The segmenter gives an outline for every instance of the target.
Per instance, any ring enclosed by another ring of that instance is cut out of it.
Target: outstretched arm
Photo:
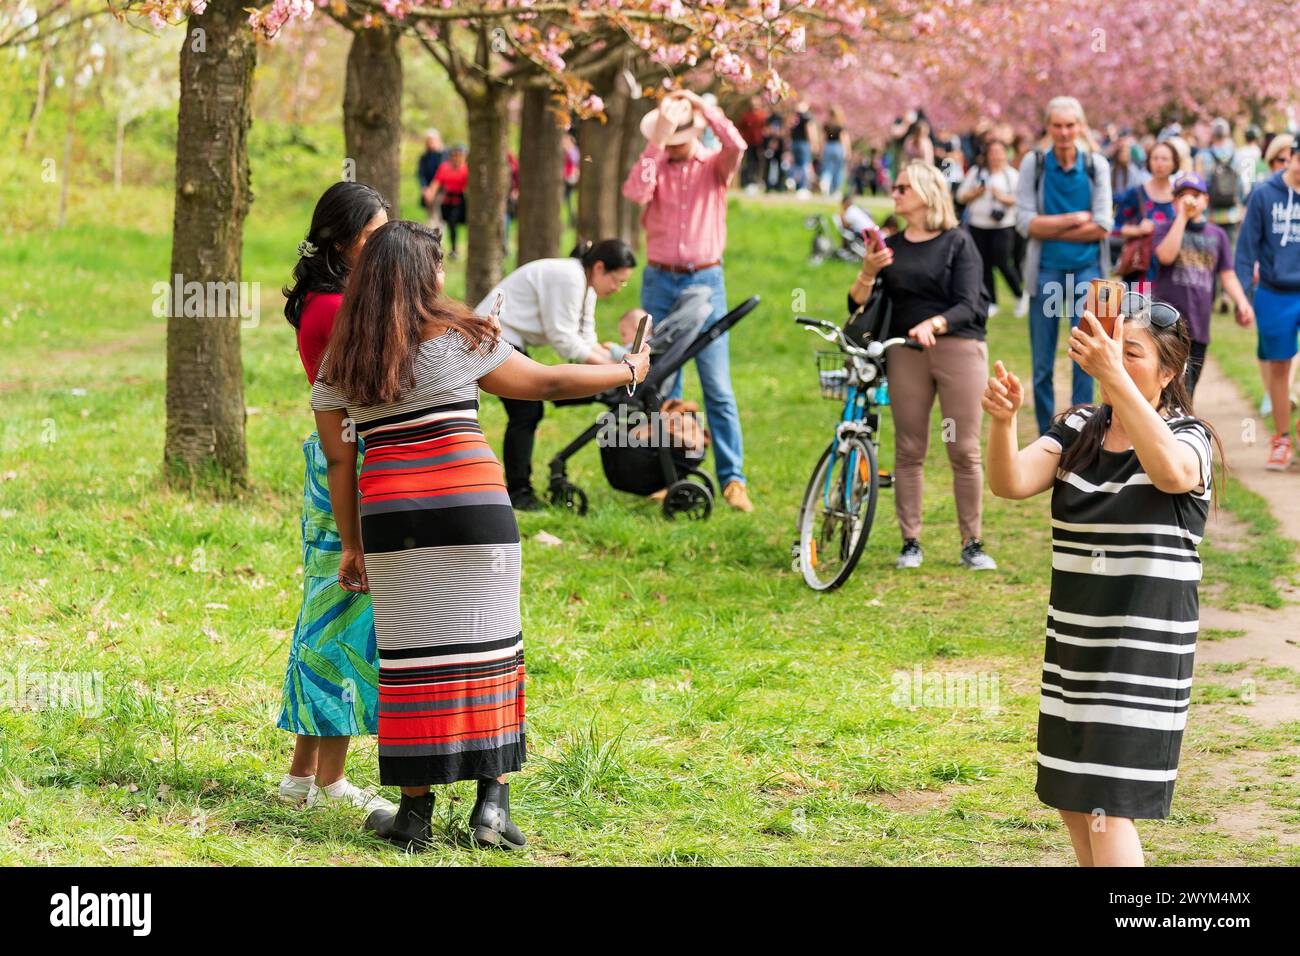
[[[551,400],[591,396],[618,386],[632,384],[632,374],[625,362],[599,365],[578,364],[544,365],[516,352],[502,364],[482,378],[479,383],[483,390],[501,397],[528,400]],[[641,351],[627,356],[636,369],[636,383],[643,381],[649,369],[649,343],[644,343]]]

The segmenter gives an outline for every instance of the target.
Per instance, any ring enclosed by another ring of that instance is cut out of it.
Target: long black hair
[[[571,252],[569,256],[579,259],[586,270],[590,270],[597,262],[602,263],[607,271],[614,271],[624,268],[636,268],[637,262],[633,249],[625,242],[615,237],[594,242],[590,240],[580,240]]]
[[[1162,390],[1156,410],[1168,418],[1194,415],[1192,400],[1186,386],[1185,371],[1190,354],[1191,342],[1186,320],[1181,318],[1170,326],[1162,328],[1148,322],[1144,327],[1149,333],[1155,345],[1160,369],[1175,372],[1168,384]],[[1086,404],[1074,406],[1057,416],[1055,421],[1062,422],[1079,409],[1091,407],[1095,409],[1072,444],[1062,453],[1059,464],[1061,469],[1077,473],[1086,469],[1098,458],[1111,421],[1112,407],[1104,404],[1094,406]],[[1218,453],[1221,475],[1226,475],[1226,464],[1220,439],[1213,427],[1200,419]]]
[[[390,207],[379,192],[369,185],[347,181],[336,183],[327,189],[317,202],[306,238],[299,248],[299,259],[294,269],[292,285],[282,290],[286,300],[284,312],[287,320],[295,329],[299,327],[305,298],[308,293],[342,293],[350,268],[346,253],[366,225],[381,211],[387,212]]]

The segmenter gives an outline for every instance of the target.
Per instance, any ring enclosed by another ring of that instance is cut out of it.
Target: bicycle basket
[[[848,359],[842,351],[817,351],[816,356],[820,391],[823,398],[842,402],[846,398],[849,379]]]

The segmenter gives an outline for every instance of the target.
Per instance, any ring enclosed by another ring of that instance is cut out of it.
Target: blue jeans
[[[1096,264],[1070,273],[1062,269],[1039,268],[1036,287],[1032,291],[1028,315],[1032,360],[1033,391],[1036,417],[1040,435],[1046,433],[1054,416],[1055,400],[1053,380],[1061,317],[1068,316],[1071,329],[1078,325],[1083,309],[1088,283],[1092,279],[1101,277],[1100,265]],[[1094,400],[1094,380],[1075,363],[1073,368],[1071,405],[1090,403]]]
[[[734,479],[744,482],[742,433],[729,370],[728,333],[724,333],[699,353],[695,360],[703,393],[705,410],[714,448],[716,470],[721,488]],[[671,273],[648,265],[644,268],[641,290],[641,307],[657,319],[668,315],[678,295],[688,286],[701,285],[711,289],[712,314],[703,327],[707,328],[728,313],[723,272],[721,265],[686,274]],[[680,398],[682,393],[682,376],[679,372],[667,397]]]
[[[811,171],[812,154],[811,145],[808,140],[792,140],[791,145],[793,168],[792,172],[796,189],[801,189],[809,187],[809,178]]]
[[[845,154],[842,142],[836,140],[824,144],[821,160],[822,164],[821,175],[824,193],[831,194],[839,193],[842,185],[845,167]]]

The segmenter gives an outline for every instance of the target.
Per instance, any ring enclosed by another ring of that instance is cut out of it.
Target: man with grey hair
[[[1195,155],[1195,169],[1204,179],[1208,187],[1209,205],[1207,216],[1210,221],[1220,226],[1228,235],[1230,249],[1234,249],[1244,212],[1249,182],[1253,179],[1254,169],[1246,169],[1245,154],[1239,158],[1230,123],[1221,117],[1212,120],[1211,129],[1211,144]],[[1227,300],[1222,295],[1222,287],[1216,287],[1219,311],[1227,311]]]
[[[1046,108],[1046,126],[1053,148],[1037,149],[1023,157],[1017,188],[1017,228],[1028,240],[1023,281],[1030,295],[1029,328],[1032,355],[1034,407],[1040,434],[1046,434],[1055,411],[1054,372],[1061,318],[1065,316],[1072,327],[1079,323],[1088,282],[1110,272],[1110,259],[1107,239],[1113,224],[1110,166],[1104,155],[1093,149],[1083,108],[1077,99],[1063,96],[1052,99]],[[1093,401],[1093,379],[1076,364],[1073,368],[1072,405]]]

